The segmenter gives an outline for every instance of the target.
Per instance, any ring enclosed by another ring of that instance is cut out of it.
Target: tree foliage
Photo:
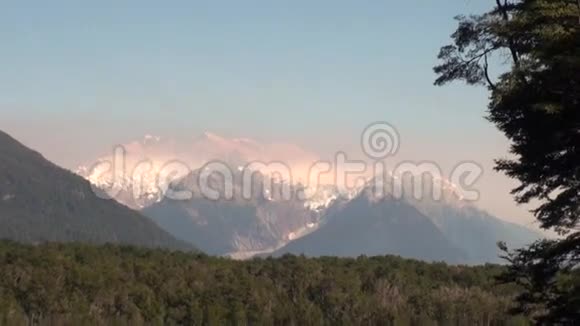
[[[461,79],[469,84],[487,85],[491,93],[488,118],[510,139],[513,158],[497,160],[496,168],[521,183],[513,192],[518,203],[538,203],[533,211],[542,228],[556,230],[563,237],[558,240],[543,240],[523,249],[505,253],[511,267],[504,279],[518,282],[527,288],[519,298],[521,311],[534,311],[539,323],[569,323],[580,320],[580,283],[577,274],[580,257],[580,23],[580,0],[496,0],[493,10],[478,16],[458,17],[459,25],[453,36],[453,44],[441,48],[439,59],[443,62],[434,69],[438,76],[435,85],[441,85]],[[507,71],[493,73],[492,69],[502,66],[489,64],[499,60],[508,64]],[[562,286],[561,279],[567,279],[566,286]]]
[[[510,316],[508,311],[519,288],[512,284],[499,285],[493,280],[504,268],[497,265],[473,267],[447,265],[443,263],[427,263],[390,256],[349,258],[309,258],[288,255],[277,259],[258,259],[242,262],[199,254],[109,245],[99,247],[79,244],[48,244],[35,246],[0,241],[0,325],[88,325],[350,325],[527,325],[526,317]]]

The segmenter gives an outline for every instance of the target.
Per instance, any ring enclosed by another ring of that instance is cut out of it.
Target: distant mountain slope
[[[500,253],[497,245],[498,241],[506,242],[510,248],[518,248],[529,244],[542,237],[539,233],[522,226],[501,220],[482,210],[470,205],[454,205],[443,201],[435,204],[415,203],[416,207],[433,221],[448,239],[458,247],[463,249],[468,255],[470,263],[478,264],[487,262],[492,263],[501,263],[505,262],[499,257]]]
[[[95,194],[86,180],[49,162],[38,153],[26,147],[8,135],[0,131],[0,238],[32,243],[49,241],[64,242],[74,241],[96,243],[119,243],[153,247],[160,247],[176,249],[187,249],[192,247],[177,240],[157,226],[154,222],[134,211],[112,200],[101,199]]]
[[[453,245],[433,223],[430,219],[422,214],[416,209],[404,201],[385,197],[379,200],[375,200],[363,193],[339,209],[334,209],[333,213],[326,218],[327,222],[314,232],[294,241],[277,251],[274,255],[279,255],[287,253],[302,254],[309,256],[346,256],[394,254],[409,258],[413,258],[431,261],[446,261],[452,263],[465,261],[466,257],[465,253]]]
[[[218,200],[210,199],[201,194],[198,186],[199,170],[195,170],[175,187],[191,191],[193,197],[188,200],[174,200],[167,198],[143,210],[143,213],[150,217],[163,228],[179,239],[190,242],[208,254],[221,255],[231,255],[236,258],[247,258],[259,253],[273,251],[296,237],[308,232],[316,226],[320,217],[319,212],[306,207],[306,202],[296,199],[287,200],[276,198],[275,194],[266,197],[262,192],[265,176],[255,170],[253,178],[253,195],[248,199],[241,195],[242,171],[237,169],[234,175],[234,197],[230,199],[222,198]],[[224,195],[223,182],[219,182],[217,178],[211,178],[212,187]]]

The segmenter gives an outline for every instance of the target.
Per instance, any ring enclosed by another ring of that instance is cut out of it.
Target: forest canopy
[[[443,263],[428,263],[391,256],[348,258],[310,258],[296,256],[238,261],[199,254],[113,245],[97,246],[81,244],[63,244],[25,245],[0,241],[0,325],[71,324],[124,325],[129,324],[178,325],[350,325],[354,324],[383,325],[527,325],[527,319],[509,315],[512,299],[519,290],[515,285],[497,283],[495,278],[505,268],[497,265],[476,266],[450,266]]]

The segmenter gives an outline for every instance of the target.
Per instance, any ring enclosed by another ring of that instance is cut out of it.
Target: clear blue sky
[[[19,109],[15,116],[48,113],[52,116],[106,112],[110,119],[119,122],[141,120],[139,125],[154,129],[177,128],[225,129],[244,134],[248,126],[254,132],[264,134],[318,130],[321,123],[339,128],[357,128],[373,119],[394,115],[395,123],[414,125],[423,129],[433,127],[432,121],[416,121],[417,113],[430,120],[441,115],[459,123],[474,115],[465,105],[475,95],[481,98],[482,90],[462,89],[452,99],[447,96],[455,90],[432,88],[433,75],[431,71],[438,48],[446,42],[455,25],[452,16],[462,13],[481,12],[488,1],[338,1],[246,1],[174,1],[170,6],[158,1],[95,1],[90,6],[77,1],[0,2],[0,31],[2,72],[0,76],[0,103],[3,108]]]
[[[147,133],[168,134],[195,134],[205,130],[231,135],[293,141],[319,149],[336,148],[358,143],[358,135],[364,126],[374,121],[385,120],[395,125],[402,135],[402,146],[412,159],[442,161],[446,164],[465,159],[476,160],[489,169],[484,185],[503,198],[498,210],[501,215],[525,215],[510,202],[506,180],[490,171],[492,159],[505,154],[505,139],[484,119],[487,96],[486,90],[458,85],[440,88],[432,86],[438,49],[449,42],[449,36],[456,26],[453,16],[482,12],[494,5],[492,0],[396,1],[312,1],[156,1],[8,1],[0,0],[0,127],[64,165],[95,150]],[[492,196],[487,199],[492,207],[497,198]]]

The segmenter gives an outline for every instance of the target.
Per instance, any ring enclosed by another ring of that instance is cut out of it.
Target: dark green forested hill
[[[47,241],[77,241],[97,243],[122,243],[146,246],[187,249],[187,245],[178,241],[161,229],[152,221],[138,213],[112,200],[101,199],[93,192],[89,183],[82,178],[49,162],[38,153],[29,149],[6,134],[0,131],[0,239],[10,239],[23,242],[36,243]]]
[[[451,266],[441,263],[427,263],[390,256],[349,258],[311,258],[287,256],[241,262],[198,254],[108,245],[98,247],[78,244],[48,244],[35,246],[0,241],[0,325],[48,324],[57,325],[115,324],[150,325],[325,325],[527,325],[526,318],[509,316],[506,312],[517,289],[510,285],[498,285],[493,278],[504,268],[496,265],[475,267]]]

